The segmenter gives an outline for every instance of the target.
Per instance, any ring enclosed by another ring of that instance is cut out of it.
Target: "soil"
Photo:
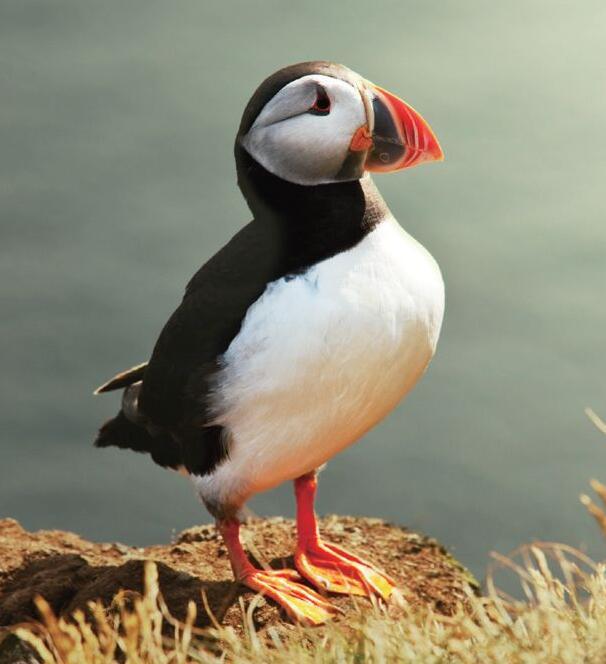
[[[144,562],[150,560],[157,562],[161,592],[170,611],[177,618],[184,619],[189,600],[196,601],[199,627],[209,625],[209,619],[201,598],[201,592],[205,591],[212,613],[222,624],[233,626],[239,633],[242,627],[241,595],[247,606],[254,594],[233,581],[225,547],[212,524],[184,530],[171,544],[138,548],[116,543],[93,543],[69,532],[57,531],[28,532],[12,519],[0,520],[0,627],[38,618],[33,600],[36,595],[42,595],[58,615],[68,616],[77,608],[85,609],[89,601],[98,600],[108,607],[119,591],[142,593]],[[467,598],[468,587],[477,592],[477,585],[469,573],[434,540],[378,519],[330,516],[321,520],[320,529],[326,540],[339,544],[368,559],[396,579],[406,599],[413,604],[432,604],[438,612],[448,615]],[[280,518],[250,521],[242,529],[243,540],[253,559],[259,564],[277,568],[293,566],[292,554],[295,538],[293,521]],[[261,600],[253,615],[258,629],[285,622],[285,617],[273,603]],[[335,595],[330,598],[345,611],[344,620],[349,612],[359,611],[362,599]]]

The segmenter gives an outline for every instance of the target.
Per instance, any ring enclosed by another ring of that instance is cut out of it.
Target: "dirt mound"
[[[109,607],[118,591],[142,593],[144,561],[151,560],[157,563],[161,590],[167,605],[174,616],[183,620],[189,600],[197,601],[199,626],[209,625],[209,617],[202,604],[201,591],[205,591],[211,611],[222,623],[239,629],[241,625],[240,595],[248,602],[254,594],[233,581],[226,550],[214,527],[210,525],[191,528],[181,533],[172,544],[138,548],[117,544],[105,544],[89,542],[72,533],[59,531],[26,532],[14,519],[0,520],[0,625],[5,626],[37,618],[33,597],[43,595],[57,614],[69,615],[77,608],[85,608],[89,600],[99,600]],[[449,614],[465,597],[465,586],[476,587],[472,577],[436,541],[377,519],[346,517],[328,517],[321,520],[320,529],[327,540],[340,544],[371,560],[397,580],[406,598],[413,603],[432,604],[440,613]],[[274,518],[250,522],[243,527],[242,534],[246,547],[258,564],[279,568],[293,565],[294,523],[290,520]],[[258,629],[283,621],[277,606],[262,600],[254,613]],[[354,608],[353,600],[347,597],[330,596],[346,613]]]

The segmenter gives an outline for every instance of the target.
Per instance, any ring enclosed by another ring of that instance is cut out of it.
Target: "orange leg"
[[[297,503],[297,520],[298,542],[295,558],[296,567],[302,576],[318,587],[332,592],[356,595],[377,596],[387,601],[397,589],[395,582],[374,566],[336,545],[323,542],[320,538],[314,508],[314,504],[317,487],[317,474],[313,472],[295,479],[295,491]]]
[[[310,588],[301,583],[302,579],[295,570],[290,569],[278,570],[261,570],[254,567],[248,559],[242,547],[239,536],[240,523],[236,520],[217,521],[217,526],[226,544],[234,576],[242,584],[272,599],[285,609],[287,613],[294,621],[309,625],[319,625],[331,618],[334,613],[338,612],[337,608]]]

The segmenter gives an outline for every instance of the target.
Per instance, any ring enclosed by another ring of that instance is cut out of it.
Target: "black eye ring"
[[[313,115],[325,116],[329,114],[331,109],[331,101],[328,95],[324,89],[318,86],[316,99],[314,103],[308,112]]]

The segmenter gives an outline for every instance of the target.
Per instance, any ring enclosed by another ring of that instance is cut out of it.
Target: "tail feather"
[[[108,381],[97,388],[94,392],[95,395],[126,387],[143,379],[144,374],[148,363],[145,362],[119,373]]]
[[[183,465],[181,447],[167,432],[160,432],[153,435],[143,426],[136,424],[130,420],[120,411],[116,417],[107,421],[101,428],[94,443],[97,448],[113,447],[145,453],[149,453],[154,461],[161,466],[168,467],[178,470]]]

